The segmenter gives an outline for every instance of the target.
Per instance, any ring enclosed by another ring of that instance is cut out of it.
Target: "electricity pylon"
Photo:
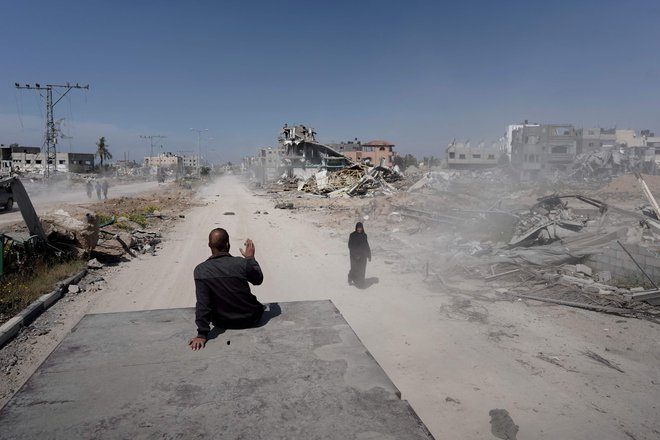
[[[57,169],[56,155],[57,133],[57,129],[54,120],[53,111],[56,104],[72,89],[89,89],[89,85],[82,86],[77,83],[74,86],[69,83],[65,85],[49,84],[42,86],[38,83],[33,86],[29,84],[22,85],[18,83],[15,83],[16,88],[21,89],[42,90],[46,90],[46,109],[47,109],[45,142],[46,146],[46,171],[45,176],[49,178],[51,165],[54,165],[54,173]],[[66,89],[57,100],[53,102],[53,98],[52,93],[53,89]]]

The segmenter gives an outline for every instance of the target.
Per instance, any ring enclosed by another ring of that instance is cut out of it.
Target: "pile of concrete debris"
[[[351,196],[372,196],[380,193],[389,194],[398,191],[391,183],[403,180],[403,176],[399,173],[388,168],[377,166],[372,168],[357,164],[352,166],[344,168],[338,171],[330,172],[324,170],[316,174],[307,180],[299,183],[298,190],[309,193],[324,195],[330,197]]]
[[[104,225],[100,229],[100,236],[99,241],[95,249],[96,253],[101,254],[105,257],[120,257],[126,254],[134,257],[138,254],[142,254],[149,253],[153,255],[156,249],[156,245],[162,242],[162,237],[160,233],[142,230],[138,225],[125,218],[119,218],[117,221],[121,228],[115,228],[111,231],[106,228],[117,223],[113,220]]]
[[[423,203],[424,198],[410,193],[401,193],[389,199],[388,212],[378,217],[395,224],[379,244],[383,253],[392,256],[392,265],[400,247],[410,246],[400,231],[409,234],[424,234],[424,238],[415,245],[416,252],[396,261],[396,272],[413,273],[423,268],[428,283],[449,288],[462,284],[465,276],[488,283],[498,292],[512,298],[544,301],[618,314],[638,316],[660,321],[660,292],[660,225],[657,205],[646,185],[641,185],[650,204],[640,210],[624,209],[582,194],[553,194],[534,199],[525,210],[518,207],[521,199],[515,199],[508,209],[486,198],[467,200],[473,204],[456,205],[456,192],[439,192],[432,196],[433,203]],[[485,203],[492,206],[479,209]]]
[[[454,271],[459,267],[479,278],[489,281],[509,280],[498,292],[518,297],[562,304],[605,312],[649,317],[653,319],[660,317],[660,311],[648,305],[660,305],[660,289],[655,280],[660,279],[660,261],[658,257],[660,238],[660,225],[650,217],[610,206],[598,200],[580,195],[560,195],[554,194],[539,199],[528,211],[514,214],[517,221],[513,226],[512,237],[508,242],[476,241],[457,238],[447,247],[450,254],[436,274],[441,281],[442,274]],[[568,204],[568,199],[575,199],[590,205],[592,209],[572,210]],[[445,216],[442,220],[448,223],[453,221]]]

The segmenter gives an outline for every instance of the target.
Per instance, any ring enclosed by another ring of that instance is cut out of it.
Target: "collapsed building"
[[[332,171],[343,169],[351,163],[350,159],[331,147],[317,142],[315,129],[301,125],[289,126],[285,124],[278,136],[278,148],[263,148],[259,150],[257,156],[243,159],[243,170],[249,171],[252,179],[262,185],[281,177],[306,179],[323,170]]]

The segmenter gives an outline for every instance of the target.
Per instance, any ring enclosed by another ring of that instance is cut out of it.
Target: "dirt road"
[[[252,194],[230,175],[204,190],[203,197],[207,205],[192,209],[170,235],[158,255],[138,258],[107,277],[107,286],[89,305],[87,311],[95,313],[194,306],[192,272],[195,265],[210,254],[206,245],[208,231],[219,225],[229,231],[234,256],[246,238],[254,239],[257,259],[264,270],[265,283],[253,290],[262,302],[331,299],[381,366],[438,439],[492,439],[490,412],[495,409],[506,409],[512,419],[501,418],[502,411],[491,413],[505,425],[509,419],[519,426],[518,439],[651,439],[660,437],[660,420],[657,416],[660,399],[660,326],[648,322],[530,302],[512,301],[485,289],[480,295],[469,295],[449,287],[427,287],[420,274],[394,275],[391,267],[397,263],[391,256],[379,254],[378,240],[387,240],[389,231],[367,231],[374,251],[374,261],[367,267],[367,276],[378,281],[363,291],[346,284],[348,264],[347,238],[353,224],[337,231],[323,225],[323,216],[273,208],[273,201],[265,196]],[[599,354],[620,369],[611,368],[585,355],[590,352]],[[195,334],[194,322],[190,322],[190,336]]]

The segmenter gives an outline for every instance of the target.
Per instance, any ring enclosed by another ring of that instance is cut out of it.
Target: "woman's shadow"
[[[269,303],[265,305],[264,313],[261,318],[257,324],[247,327],[241,327],[244,328],[257,328],[265,326],[270,320],[276,317],[281,315],[281,308],[278,303]],[[215,338],[224,333],[227,329],[226,327],[216,326],[214,325],[213,329],[208,334],[207,340],[211,340]]]
[[[370,278],[365,278],[364,282],[359,284],[357,282],[355,285],[356,288],[363,290],[368,288],[375,284],[378,284],[380,278],[376,277],[368,277]]]

